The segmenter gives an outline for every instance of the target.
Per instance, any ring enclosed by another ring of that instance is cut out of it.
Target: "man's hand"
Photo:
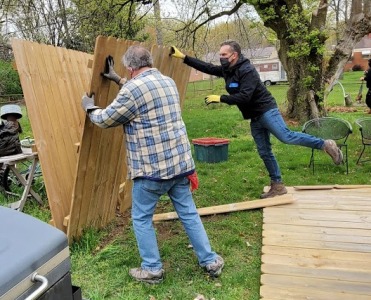
[[[113,57],[109,55],[108,57],[107,55],[106,61],[104,73],[100,74],[104,77],[115,82],[116,84],[120,85],[120,82],[121,78],[114,70],[114,62]]]
[[[220,103],[220,100],[221,96],[219,95],[209,95],[205,97],[205,101],[206,105],[208,105],[212,103]]]
[[[185,58],[185,54],[184,54],[180,51],[174,46],[171,46],[171,50],[169,56],[171,55],[172,56],[176,58],[184,59]]]
[[[81,103],[82,107],[86,113],[90,109],[96,108],[96,106],[94,104],[94,94],[90,97],[86,94],[84,95],[83,95]]]

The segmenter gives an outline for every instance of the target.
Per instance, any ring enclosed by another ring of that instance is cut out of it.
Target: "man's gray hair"
[[[226,45],[230,46],[233,51],[233,52],[237,52],[240,57],[241,55],[241,48],[240,46],[236,41],[232,40],[227,40],[223,42],[220,46],[222,46]]]
[[[137,70],[144,67],[152,67],[153,65],[153,61],[151,53],[145,48],[141,46],[137,45],[132,45],[134,46],[130,46],[124,55],[122,59],[122,64],[123,62],[124,66],[128,68],[132,68],[133,70]]]

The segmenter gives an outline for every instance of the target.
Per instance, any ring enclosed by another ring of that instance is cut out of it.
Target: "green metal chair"
[[[355,122],[359,127],[359,129],[361,133],[363,148],[357,161],[357,164],[362,163],[368,161],[370,161],[371,159],[366,159],[361,161],[361,158],[364,153],[366,146],[371,146],[371,117],[364,117],[356,120]]]
[[[348,157],[347,140],[349,136],[352,132],[352,128],[351,124],[347,121],[339,118],[331,117],[323,117],[314,119],[308,121],[303,125],[302,132],[324,139],[331,139],[335,141],[340,149],[344,148],[345,150],[343,162],[346,166],[346,173],[348,174],[349,169],[348,164]],[[314,148],[312,150],[309,166],[312,166],[312,170],[314,175]]]

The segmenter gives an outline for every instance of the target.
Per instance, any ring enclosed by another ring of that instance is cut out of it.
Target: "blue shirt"
[[[144,177],[149,179],[158,180],[170,179],[176,177],[191,174],[195,167],[185,125],[182,119],[179,96],[175,82],[169,77],[163,75],[154,67],[141,73],[124,84],[111,104],[104,109],[96,108],[88,114],[91,121],[100,127],[106,128],[123,125],[126,142],[128,171],[128,178]]]

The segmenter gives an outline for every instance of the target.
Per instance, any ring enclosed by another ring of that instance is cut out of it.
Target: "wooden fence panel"
[[[76,66],[81,65],[86,66],[92,56],[85,53],[78,52],[21,40],[13,39],[12,45],[26,103],[28,109],[29,117],[37,147],[43,174],[54,225],[60,229],[66,231],[63,221],[70,211],[72,190],[75,178],[76,167],[78,158],[75,144],[80,142],[82,127],[81,119],[84,115],[80,108],[81,91],[87,89],[92,74],[86,67],[80,71]]]
[[[81,52],[14,39],[12,45],[34,136],[38,150],[53,220],[51,223],[61,230],[65,231],[70,239],[80,236],[83,230],[90,226],[98,228],[103,227],[114,218],[117,204],[122,212],[131,205],[131,192],[132,182],[126,179],[127,172],[125,147],[122,127],[102,129],[92,124],[81,108],[81,97],[85,91],[95,95],[95,104],[104,108],[114,99],[118,92],[118,86],[100,75],[105,66],[105,58],[110,54],[114,59],[116,72],[122,76],[128,77],[128,72],[121,63],[122,56],[130,46],[139,42],[129,41],[99,36],[96,42],[94,56]],[[169,56],[170,47],[152,45],[151,50],[154,60],[154,66],[164,74],[173,78],[177,84],[182,102],[191,69],[180,61]]]

